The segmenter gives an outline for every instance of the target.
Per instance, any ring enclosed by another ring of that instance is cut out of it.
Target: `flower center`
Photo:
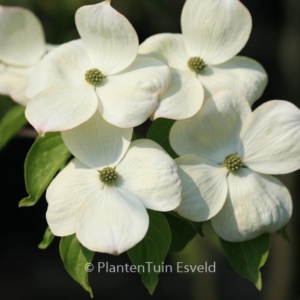
[[[106,167],[101,170],[100,170],[99,174],[99,178],[101,182],[108,184],[114,183],[116,180],[118,175],[115,169],[110,167]]]
[[[197,73],[201,71],[205,66],[205,64],[204,60],[199,57],[191,57],[188,62],[188,65],[191,70]]]
[[[99,69],[95,68],[88,70],[85,74],[85,80],[89,83],[93,85],[95,85],[100,84],[103,80],[104,76]]]
[[[226,166],[229,171],[235,171],[239,170],[242,166],[242,162],[241,158],[237,155],[235,154],[231,154],[226,157],[224,161],[224,165]]]

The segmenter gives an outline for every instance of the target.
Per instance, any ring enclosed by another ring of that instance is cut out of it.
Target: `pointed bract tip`
[[[115,251],[111,253],[111,254],[115,256],[119,256],[120,255],[120,251],[119,253],[116,249]]]
[[[46,132],[42,130],[37,130],[37,131],[39,135],[39,136],[43,138],[44,137]]]

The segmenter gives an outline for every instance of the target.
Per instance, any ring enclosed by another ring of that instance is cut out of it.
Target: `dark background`
[[[187,274],[165,273],[160,275],[160,282],[153,296],[149,296],[142,284],[138,274],[111,274],[92,272],[89,279],[94,292],[95,299],[178,299],[238,300],[242,299],[273,300],[292,300],[300,299],[299,272],[299,237],[298,232],[300,211],[298,186],[300,181],[300,171],[279,177],[291,191],[294,202],[294,211],[288,230],[292,243],[288,244],[275,234],[272,235],[272,242],[269,259],[262,271],[263,281],[263,290],[259,293],[250,282],[241,278],[233,271],[220,249],[216,237],[212,236],[209,223],[204,228],[207,238],[197,238],[181,253],[168,256],[165,264],[175,264],[178,260],[188,264],[216,263],[218,271],[214,274]],[[58,237],[47,250],[39,250],[37,246],[41,240],[46,227],[45,212],[47,207],[45,199],[41,199],[35,207],[18,209],[18,203],[26,194],[23,177],[23,162],[33,140],[17,135],[0,154],[1,222],[0,232],[1,238],[0,299],[24,300],[81,299],[89,299],[89,295],[67,274],[60,259],[58,251]],[[253,29],[249,42],[240,54],[259,60],[269,75],[269,83],[263,96],[254,106],[272,99],[282,99],[291,101],[300,108],[300,0],[243,0],[244,5],[249,9],[253,19]],[[141,42],[151,35],[164,32],[180,32],[180,15],[184,0],[113,0],[111,5],[126,16],[136,29]],[[59,44],[78,38],[74,20],[74,13],[80,6],[98,2],[79,0],[26,0],[2,0],[0,5],[22,6],[31,9],[42,22],[48,43]],[[126,254],[116,257],[101,254],[97,254],[93,262],[107,261],[113,265],[130,263]],[[140,129],[146,133],[149,122]]]

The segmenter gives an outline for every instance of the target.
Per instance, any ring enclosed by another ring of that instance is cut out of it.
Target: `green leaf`
[[[29,195],[29,196],[22,199],[19,204],[19,207],[35,205],[42,195],[45,190],[48,186],[53,178],[60,169],[67,161],[71,155],[69,151],[64,144],[60,133],[47,133],[45,137],[38,137],[32,146],[27,155],[25,162],[25,177],[26,189]]]
[[[203,230],[202,231],[203,223],[204,222],[194,222],[184,218],[177,213],[172,211],[167,213],[178,219],[187,222],[194,230],[194,231],[202,237],[204,237]]]
[[[145,129],[144,125],[140,125],[134,128],[134,129],[132,141],[134,140],[141,139],[145,138],[145,134],[144,131],[145,131],[144,127]]]
[[[48,248],[48,247],[52,242],[55,236],[54,236],[49,227],[46,228],[48,229],[46,229],[44,234],[43,239],[39,245],[38,246],[39,249],[43,249],[43,250]]]
[[[142,276],[142,281],[145,286],[148,290],[151,295],[152,295],[158,283],[159,269],[162,265],[164,261],[170,246],[171,240],[171,232],[168,223],[166,219],[162,213],[148,210],[148,213],[150,218],[150,222],[148,231],[144,239],[134,247],[127,252],[131,261],[133,265],[135,265],[137,270]],[[139,266],[144,266],[144,270],[142,267]]]
[[[132,138],[131,142],[135,141],[137,138],[136,134],[133,132],[132,137]]]
[[[14,137],[17,132],[28,123],[24,115],[25,107],[21,106],[15,106],[8,110],[0,121],[0,150],[7,144],[12,137]]]
[[[75,281],[79,283],[86,291],[90,293],[91,298],[93,298],[92,290],[89,284],[88,277],[88,272],[93,271],[93,266],[91,263],[94,256],[94,252],[90,251],[80,244],[75,234],[69,236],[61,238],[59,249],[62,260],[67,271]]]
[[[8,111],[9,110],[15,106],[17,106],[17,104],[8,97],[6,96],[0,95],[0,118],[2,118]]]
[[[235,243],[226,241],[220,238],[220,241],[224,251],[230,263],[240,276],[247,279],[253,283],[260,291],[262,287],[262,281],[261,276],[260,269],[265,263],[267,259],[270,245],[270,234],[264,234],[256,238],[248,241]]]
[[[168,221],[171,230],[172,242],[171,240],[170,252],[177,252],[183,250],[188,243],[195,237],[196,233],[195,229],[187,222],[185,220],[177,218],[169,213],[165,213],[167,214],[164,214]]]
[[[197,233],[202,237],[204,237],[203,231],[202,226],[203,228],[203,222],[196,222],[188,221],[188,222]]]
[[[169,136],[170,130],[175,121],[174,120],[164,119],[161,118],[154,121],[150,127],[147,134],[147,138],[152,140],[158,143],[159,145],[163,147],[166,152],[174,159],[178,157],[178,156],[171,147],[170,143],[169,142]]]
[[[283,239],[289,243],[291,243],[291,241],[286,230],[286,227],[288,226],[284,226],[284,227],[280,229],[277,231],[275,232],[283,238]]]

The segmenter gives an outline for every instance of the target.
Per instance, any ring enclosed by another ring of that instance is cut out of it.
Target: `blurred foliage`
[[[8,97],[7,97],[0,95],[0,119],[2,119],[5,114],[14,106],[17,105]]]
[[[24,114],[25,108],[25,107],[18,105],[14,105],[16,106],[11,107],[3,116],[0,120],[0,150],[4,148],[4,147],[9,141],[21,128],[27,124],[27,121]]]

